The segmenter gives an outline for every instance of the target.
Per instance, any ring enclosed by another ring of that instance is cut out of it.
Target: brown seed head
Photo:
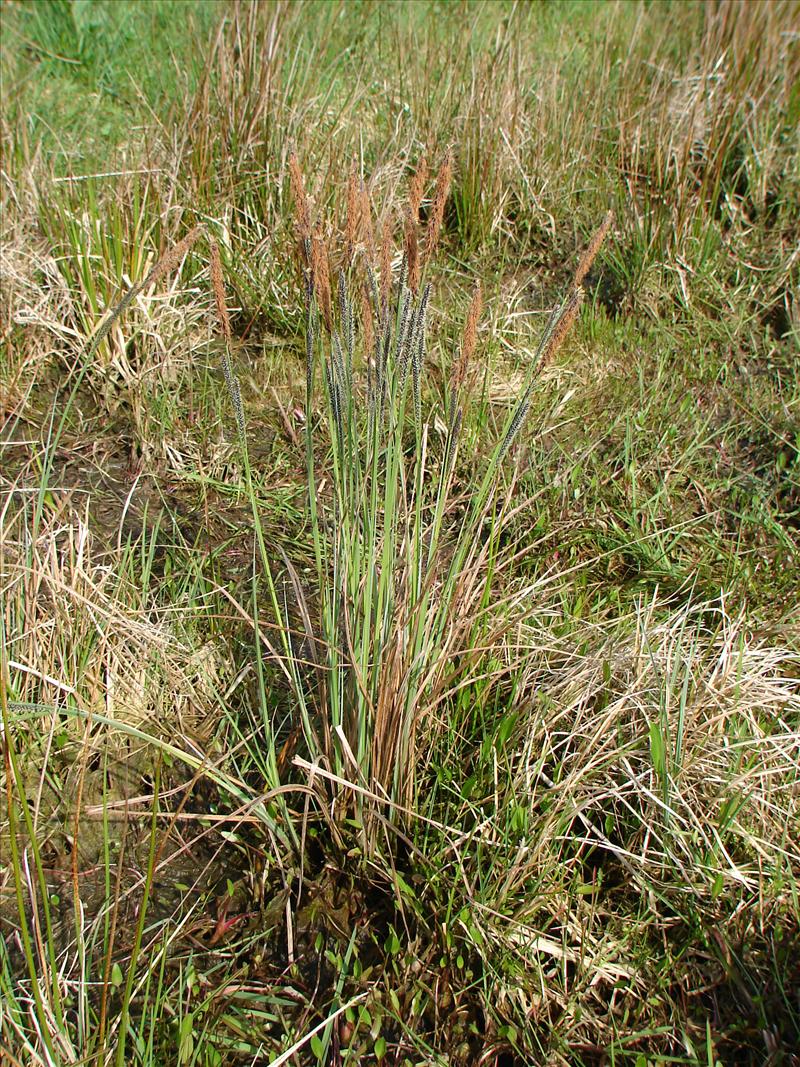
[[[420,269],[417,234],[417,226],[411,209],[409,208],[405,218],[404,235],[404,244],[408,276],[408,286],[415,295],[418,291],[420,278]]]
[[[578,266],[573,283],[576,288],[582,284],[592,265],[609,231],[613,221],[613,212],[609,211],[602,223],[592,238]]]
[[[290,175],[290,183],[294,204],[296,229],[301,243],[311,237],[311,211],[304,180],[295,151],[290,154],[288,162]]]
[[[409,209],[411,217],[416,224],[419,220],[419,211],[427,178],[428,167],[426,157],[423,155],[420,160],[415,173],[412,178],[409,190]]]
[[[452,178],[452,153],[449,148],[437,175],[427,237],[425,257],[425,266],[429,263],[438,246],[446,202],[449,195]]]
[[[475,348],[477,336],[477,329],[483,307],[482,298],[482,287],[479,280],[476,284],[466,321],[463,343],[463,350],[466,355],[467,360],[471,360]]]
[[[372,222],[371,206],[368,192],[365,184],[362,181],[360,189],[360,221],[362,229],[362,233],[367,259],[370,265],[374,266],[375,256],[375,243]]]
[[[230,345],[232,338],[231,325],[227,308],[223,277],[221,259],[217,243],[212,239],[210,243],[210,276],[217,314],[221,329],[226,340]]]
[[[580,288],[576,288],[572,292],[540,356],[536,370],[537,375],[546,367],[560,347],[576,318],[585,292]]]
[[[168,250],[153,268],[142,284],[142,289],[145,289],[178,266],[186,254],[196,241],[202,232],[204,228],[202,223],[194,226],[173,248]]]
[[[468,312],[466,320],[460,355],[454,369],[451,388],[454,393],[458,392],[470,376],[470,367],[476,346],[478,325],[482,309],[482,287],[478,280]]]
[[[327,247],[320,229],[317,229],[313,236],[311,247],[311,268],[313,288],[327,328],[330,333],[332,329],[332,310],[330,277]]]

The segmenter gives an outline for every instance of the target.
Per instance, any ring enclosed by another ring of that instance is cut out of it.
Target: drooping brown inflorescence
[[[245,433],[245,420],[239,380],[234,372],[231,356],[232,333],[225,292],[221,258],[217,243],[212,239],[210,243],[210,272],[213,295],[220,327],[225,340],[225,346],[221,361],[222,370],[235,414],[238,431],[243,440]]]
[[[584,293],[582,285],[597,256],[613,222],[613,212],[609,211],[590,241],[580,261],[573,280],[572,290],[542,349],[537,366],[537,372],[543,370],[551,360],[563,342],[578,314]]]
[[[555,355],[577,317],[584,294],[581,284],[591,267],[610,228],[613,217],[609,212],[591,240],[579,264],[567,299],[551,318],[541,342],[538,355],[526,388],[519,399],[512,419],[498,449],[498,457],[507,452],[525,420],[538,376]]]
[[[446,202],[449,195],[452,178],[452,152],[449,148],[437,175],[427,235],[424,262],[423,266],[427,266],[438,247]]]
[[[204,229],[204,225],[201,223],[194,226],[173,248],[168,250],[155,266],[141,284],[141,288],[145,289],[178,266],[196,241]]]
[[[127,310],[140,293],[145,291],[162,277],[176,268],[204,230],[204,224],[200,223],[196,225],[172,248],[165,253],[142,281],[131,286],[118,303],[109,313],[88,343],[86,351],[86,362],[96,352],[110,332],[114,324]]]

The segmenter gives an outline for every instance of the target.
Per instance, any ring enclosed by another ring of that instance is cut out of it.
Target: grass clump
[[[500,565],[498,542],[509,501],[496,502],[499,468],[524,423],[537,377],[562,343],[578,312],[584,279],[610,227],[611,216],[605,220],[582,257],[569,295],[552,313],[529,370],[528,379],[484,468],[469,506],[452,532],[453,482],[480,311],[480,292],[473,298],[458,358],[453,362],[442,408],[423,415],[422,384],[427,348],[427,315],[432,285],[420,276],[416,230],[425,172],[419,169],[412,180],[399,278],[394,285],[389,230],[385,227],[379,267],[365,254],[363,270],[341,268],[335,296],[331,290],[328,249],[318,233],[312,236],[309,206],[297,159],[291,160],[298,232],[305,257],[307,291],[305,445],[315,598],[285,556],[302,631],[299,643],[285,604],[281,604],[264,538],[257,540],[280,635],[278,654],[296,703],[297,729],[305,740],[308,774],[333,786],[334,801],[325,807],[337,821],[354,815],[366,854],[374,853],[378,826],[406,821],[416,806],[415,778],[422,730],[430,742],[432,709],[441,704],[452,681],[451,657],[467,651],[475,616],[491,598],[491,576]],[[424,245],[423,273],[437,249],[453,164],[448,154],[438,173]],[[212,281],[221,328],[228,347],[232,341],[217,249],[212,252]],[[324,385],[325,458],[320,470],[314,433],[318,361]],[[229,350],[223,365],[249,470],[240,384],[231,369]],[[363,321],[358,332],[356,304],[360,290]]]

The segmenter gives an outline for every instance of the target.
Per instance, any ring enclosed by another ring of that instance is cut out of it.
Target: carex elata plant
[[[402,255],[395,258],[390,221],[377,228],[366,188],[354,165],[348,185],[346,222],[337,272],[322,230],[313,224],[312,209],[296,155],[288,161],[305,298],[305,454],[313,583],[304,582],[280,548],[283,588],[256,518],[257,539],[278,636],[270,647],[291,690],[300,744],[293,763],[307,775],[336,826],[348,819],[358,828],[366,855],[373,854],[384,827],[401,825],[414,811],[419,754],[436,732],[431,709],[448,682],[451,632],[476,584],[463,580],[486,562],[485,546],[497,511],[491,506],[500,467],[525,421],[539,374],[560,346],[580,310],[583,281],[612,223],[608,216],[587,249],[567,295],[551,313],[523,387],[464,510],[453,507],[453,485],[465,408],[473,379],[482,300],[479,286],[469,308],[461,344],[452,361],[441,410],[426,410],[427,321],[431,297],[430,267],[440,242],[452,175],[452,158],[448,152],[436,175],[424,233],[419,218],[428,173],[424,159],[412,178],[404,214]],[[247,446],[239,386],[226,354],[225,373],[246,458]],[[229,339],[219,264],[211,255],[222,330]],[[268,725],[264,743],[275,746],[275,729]],[[294,632],[299,614],[303,640]]]

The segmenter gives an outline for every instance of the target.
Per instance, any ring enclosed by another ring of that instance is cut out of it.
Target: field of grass
[[[679,1064],[797,1067],[800,1044],[800,4],[793,0],[632,3],[336,0],[264,3],[189,0],[2,0],[0,145],[0,692],[3,803],[0,809],[0,1059],[14,1066],[200,1067],[364,1064],[604,1067]]]

